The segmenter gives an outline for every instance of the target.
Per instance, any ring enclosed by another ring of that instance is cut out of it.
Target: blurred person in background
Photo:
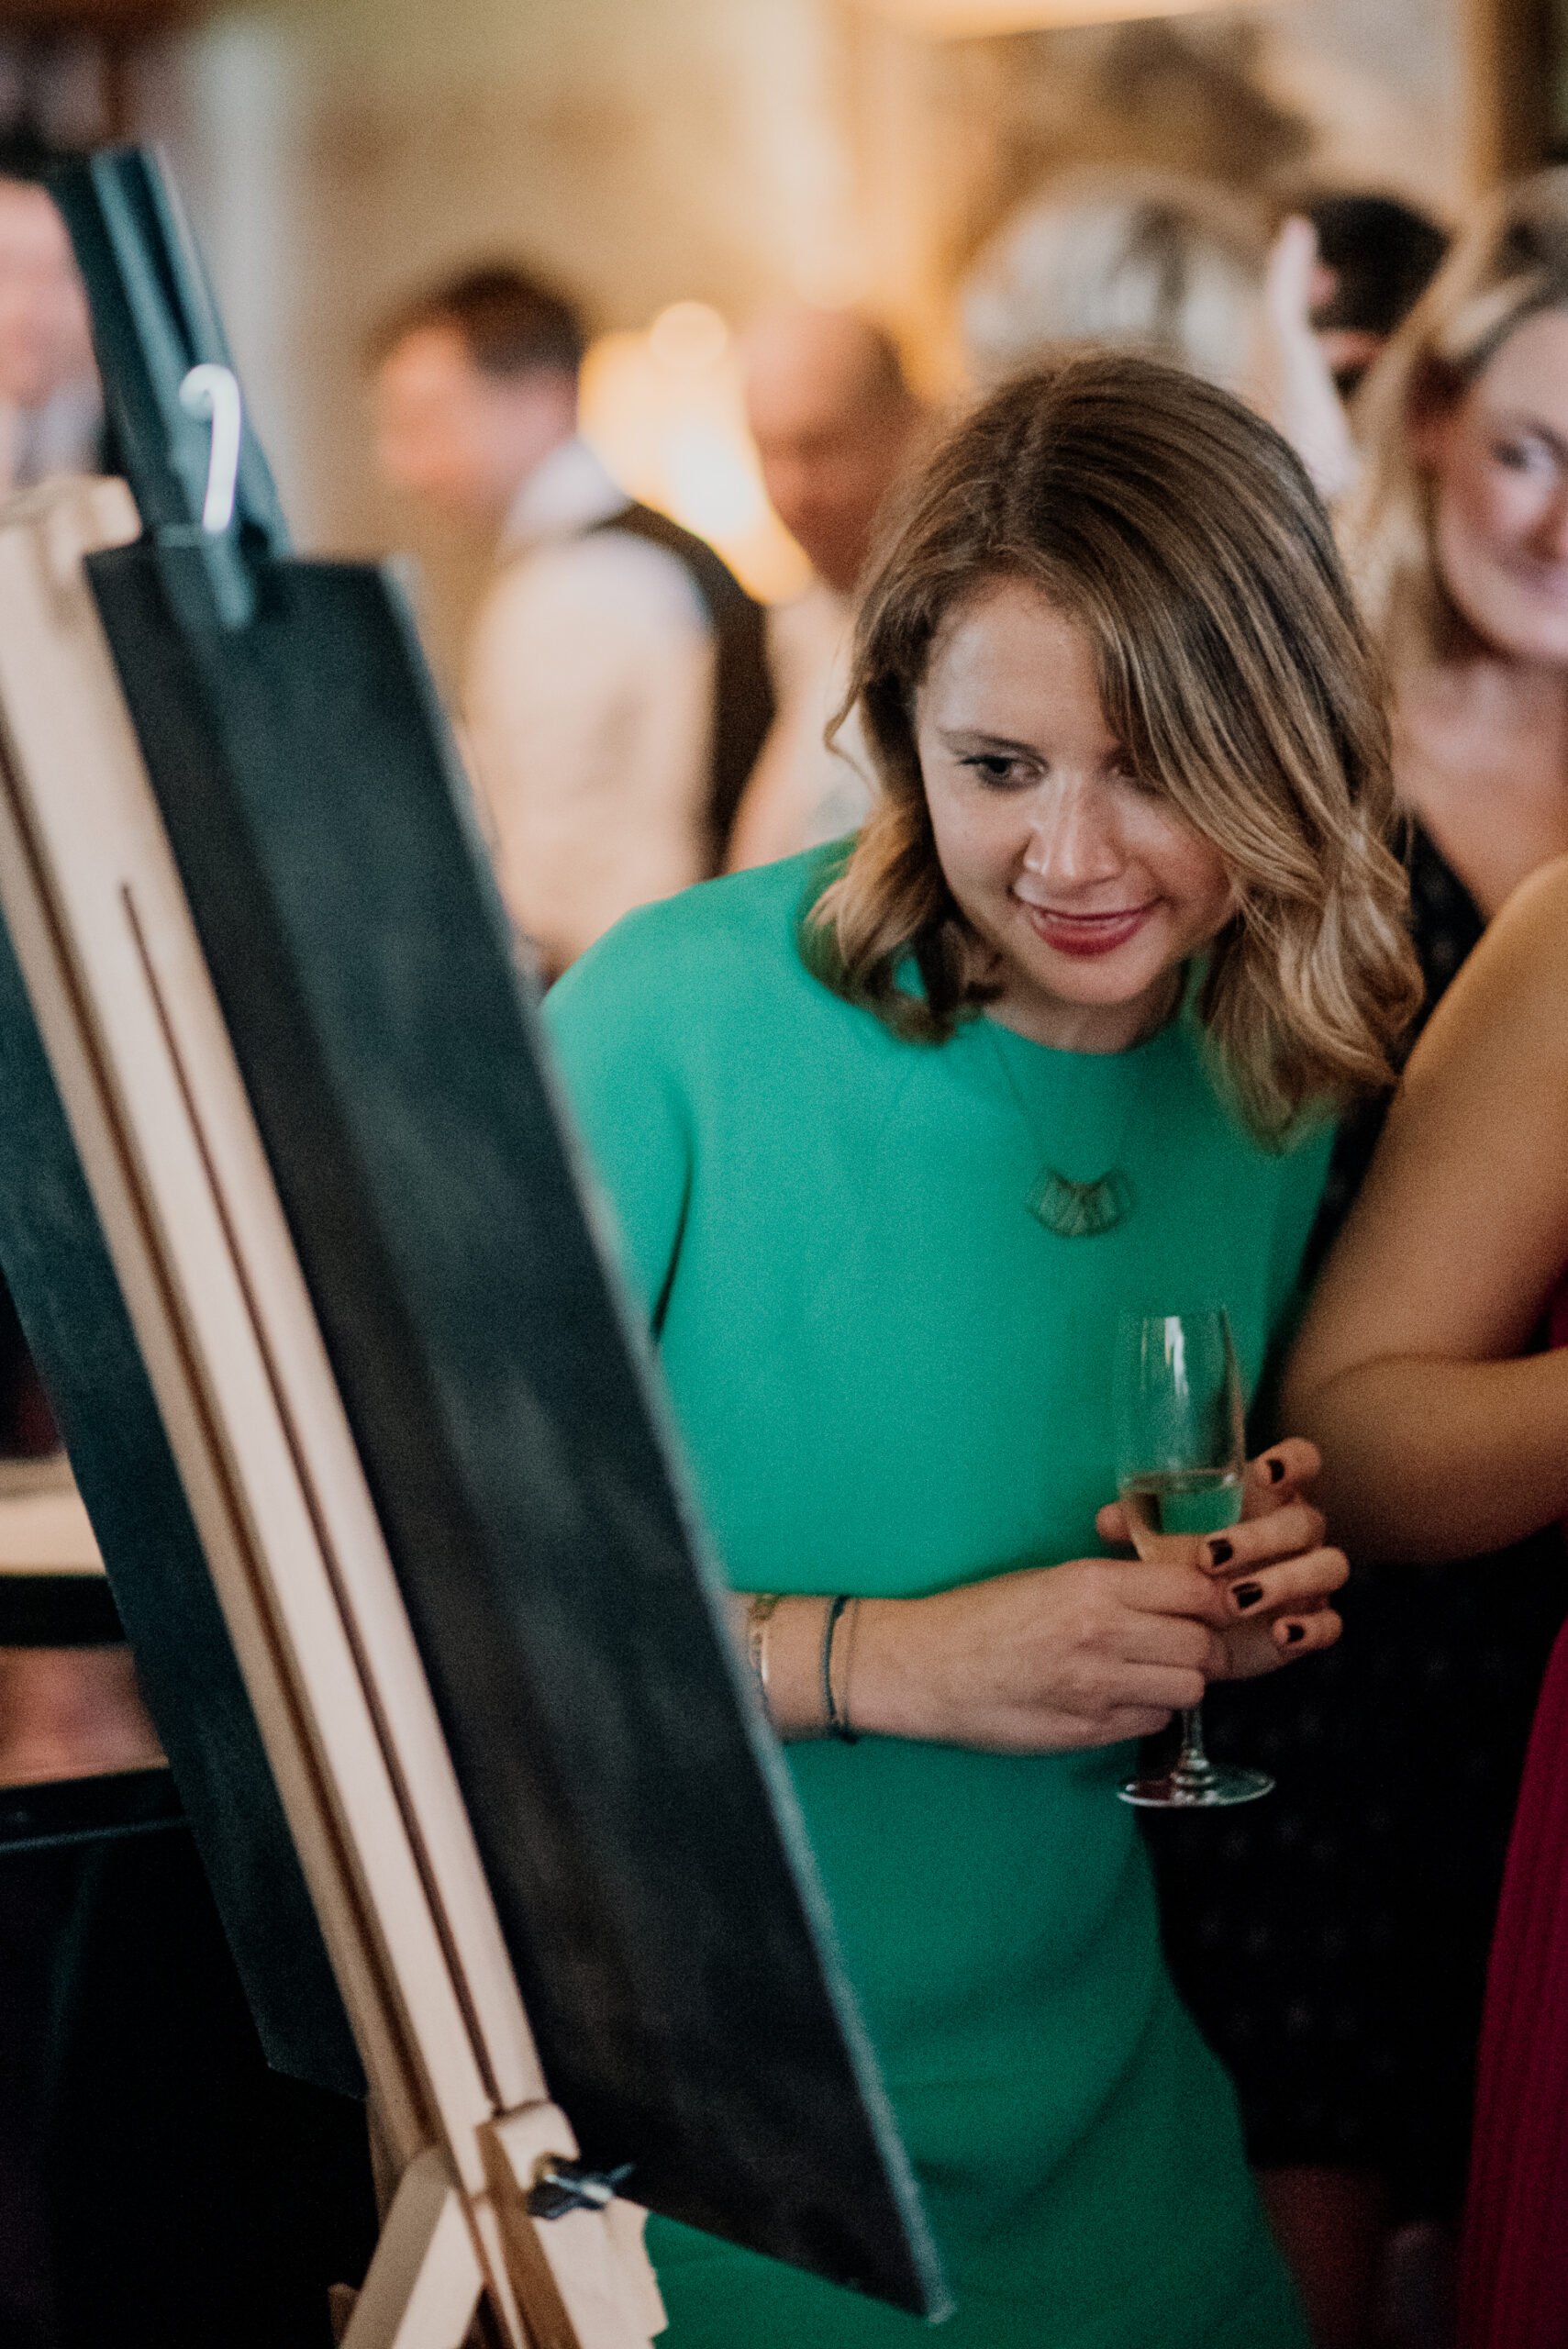
[[[1231,189],[1181,173],[1126,167],[1076,172],[1052,183],[1014,212],[982,252],[958,292],[962,329],[971,373],[983,389],[1067,346],[1109,346],[1155,356],[1241,396],[1291,440],[1326,502],[1337,502],[1353,478],[1353,453],[1345,414],[1314,337],[1307,310],[1318,265],[1313,231],[1304,220],[1288,219],[1272,240],[1265,211]]]
[[[778,713],[741,806],[730,848],[730,869],[759,865],[823,843],[858,828],[870,805],[869,766],[851,722],[829,747],[824,733],[844,696],[852,595],[865,569],[878,514],[919,443],[928,415],[906,384],[896,345],[884,330],[851,313],[797,306],[769,313],[746,336],[742,352],[748,419],[772,506],[812,563],[814,578],[804,595],[769,613],[768,641]]]
[[[1290,1419],[1322,1443],[1335,1526],[1367,1554],[1441,1569],[1450,1558],[1518,1541],[1568,1517],[1568,860],[1556,860],[1516,892],[1448,994],[1407,1069],[1357,1212],[1336,1247],[1291,1360],[1284,1397]],[[1568,2338],[1568,1631],[1552,1650],[1532,1731],[1489,1965],[1465,2227],[1461,2336],[1466,2349],[1554,2349]]]
[[[1450,243],[1447,232],[1429,216],[1403,201],[1385,195],[1351,192],[1324,192],[1307,197],[1295,209],[1315,228],[1319,275],[1314,286],[1310,324],[1340,396],[1348,401],[1440,268]]]
[[[63,220],[41,182],[60,156],[34,133],[21,128],[0,139],[0,495],[28,488],[61,473],[105,471],[103,405],[92,346],[86,301]],[[60,1441],[4,1281],[0,1277],[0,1454],[36,1456],[56,1449]]]
[[[1362,412],[1370,462],[1347,528],[1364,606],[1380,632],[1395,685],[1398,788],[1420,831],[1468,896],[1478,930],[1529,873],[1568,848],[1568,168],[1544,172],[1493,197],[1470,228],[1366,385]]]
[[[27,489],[59,473],[102,471],[102,408],[84,297],[62,218],[40,182],[57,156],[36,133],[20,127],[0,138],[0,495]],[[23,2349],[54,2341],[48,2201],[41,2177],[50,2032],[59,1954],[85,1863],[77,1849],[10,1854],[0,1915],[0,2013],[6,2021],[0,2061],[0,2338]],[[0,1633],[0,1786],[140,1762],[150,1732],[135,1698],[124,1650],[44,1644],[39,1626],[8,1609]],[[0,1277],[0,1460],[39,1458],[58,1451],[61,1442],[8,1289]]]
[[[40,181],[53,158],[41,142],[21,133],[0,140],[0,493],[28,487],[60,473],[101,471],[103,406],[92,347],[86,303],[63,220]]]
[[[629,907],[662,897],[720,869],[741,794],[773,713],[762,615],[710,547],[627,496],[577,433],[577,388],[585,335],[576,310],[553,291],[510,268],[484,268],[454,279],[405,306],[373,339],[378,457],[386,479],[452,517],[496,535],[497,572],[474,629],[461,700],[502,894],[550,980]]]
[[[1065,175],[1014,211],[980,254],[958,292],[962,329],[971,373],[982,389],[995,384],[1062,344],[1106,343],[1164,360],[1230,391],[1248,394],[1269,256],[1269,224],[1261,208],[1229,190],[1195,178],[1141,168],[1093,169]]]
[[[1363,1553],[1345,1607],[1348,1637],[1318,1677],[1309,1703],[1257,1708],[1228,1690],[1214,1706],[1214,1752],[1266,1761],[1281,1787],[1272,1805],[1229,1823],[1223,1844],[1169,1821],[1155,1840],[1168,1952],[1183,1993],[1239,2082],[1252,2157],[1324,2344],[1351,2349],[1374,2338],[1376,2278],[1391,2221],[1453,2222],[1462,2189],[1485,1962],[1531,1716],[1550,1649],[1568,1606],[1568,1574],[1557,1529],[1546,1527],[1508,1551],[1416,1575]],[[1368,377],[1358,408],[1364,467],[1343,519],[1365,611],[1380,640],[1394,695],[1395,782],[1405,811],[1414,933],[1430,1010],[1517,886],[1568,847],[1568,170],[1505,188],[1481,210]],[[1381,1110],[1342,1130],[1317,1243],[1319,1251],[1356,1195],[1381,1123]]]

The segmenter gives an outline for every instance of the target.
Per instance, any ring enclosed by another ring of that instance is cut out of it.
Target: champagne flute
[[[1242,1397],[1231,1330],[1222,1308],[1184,1313],[1123,1317],[1118,1331],[1113,1397],[1118,1487],[1135,1547],[1143,1561],[1195,1564],[1201,1541],[1236,1523],[1241,1516],[1245,1459]],[[1122,1799],[1140,1807],[1197,1808],[1230,1806],[1270,1793],[1274,1781],[1261,1771],[1215,1765],[1206,1755],[1199,1707],[1182,1711],[1180,1750],[1167,1775],[1132,1779],[1118,1789]]]

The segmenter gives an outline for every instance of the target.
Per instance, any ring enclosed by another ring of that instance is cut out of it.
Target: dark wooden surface
[[[536,1031],[408,619],[387,578],[369,567],[263,562],[256,621],[237,631],[176,622],[155,550],[146,543],[91,559],[90,575],[428,1672],[550,2084],[595,2166],[633,2165],[628,2192],[654,2209],[917,2310],[942,2297],[917,2198],[839,1968],[781,1757],[757,1720],[695,1552],[634,1341],[587,1226]]]
[[[0,1647],[71,1647],[109,1645],[125,1638],[109,1584],[102,1575],[40,1571],[0,1573]]]
[[[165,1766],[0,1788],[0,1856],[96,1842],[104,1839],[183,1827],[184,1823],[172,1774]]]
[[[292,2076],[348,2095],[363,2095],[362,2073],[193,1521],[4,924],[0,926],[0,1259],[101,1549],[119,1617],[136,1652],[143,1692],[169,1759],[269,2061]]]

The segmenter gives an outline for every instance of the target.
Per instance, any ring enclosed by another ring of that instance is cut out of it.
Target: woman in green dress
[[[695,1484],[791,1765],[844,1949],[955,2286],[954,2349],[1301,2349],[1307,2336],[1249,2188],[1229,2085],[1169,1988],[1133,1814],[1114,1798],[1130,1751],[1218,1677],[1260,1673],[1330,1643],[1343,1566],[1307,1496],[1317,1456],[1287,1442],[1252,1465],[1249,1520],[1181,1566],[1094,1554],[1118,1540],[1108,1402],[1118,1316],[1223,1301],[1251,1387],[1288,1316],[1338,1104],[1385,1075],[1385,1051],[1418,993],[1400,918],[1401,873],[1385,850],[1387,741],[1365,650],[1320,507],[1285,444],[1227,395],[1150,362],[1097,356],[1008,386],[959,428],[914,487],[865,591],[852,686],[878,768],[879,801],[855,843],[711,885],[632,915],[574,967],[546,1005],[567,1088],[656,1344]],[[914,2340],[910,2319],[693,2232],[655,2221],[649,2232],[677,2349],[871,2349]]]

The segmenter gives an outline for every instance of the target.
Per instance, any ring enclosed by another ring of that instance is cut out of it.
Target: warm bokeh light
[[[767,601],[782,601],[802,591],[810,577],[807,562],[769,507],[745,422],[739,362],[730,331],[719,312],[698,301],[681,301],[662,311],[644,333],[622,332],[602,337],[590,350],[582,373],[582,429],[617,479],[630,494],[668,515],[717,547],[751,593]]]
[[[729,349],[729,329],[720,314],[706,304],[689,299],[671,305],[655,318],[647,335],[649,350],[661,367],[678,373],[700,373],[721,363]]]
[[[905,29],[941,39],[979,38],[1169,16],[1207,13],[1241,4],[1241,0],[862,0],[874,14],[890,19]]]

